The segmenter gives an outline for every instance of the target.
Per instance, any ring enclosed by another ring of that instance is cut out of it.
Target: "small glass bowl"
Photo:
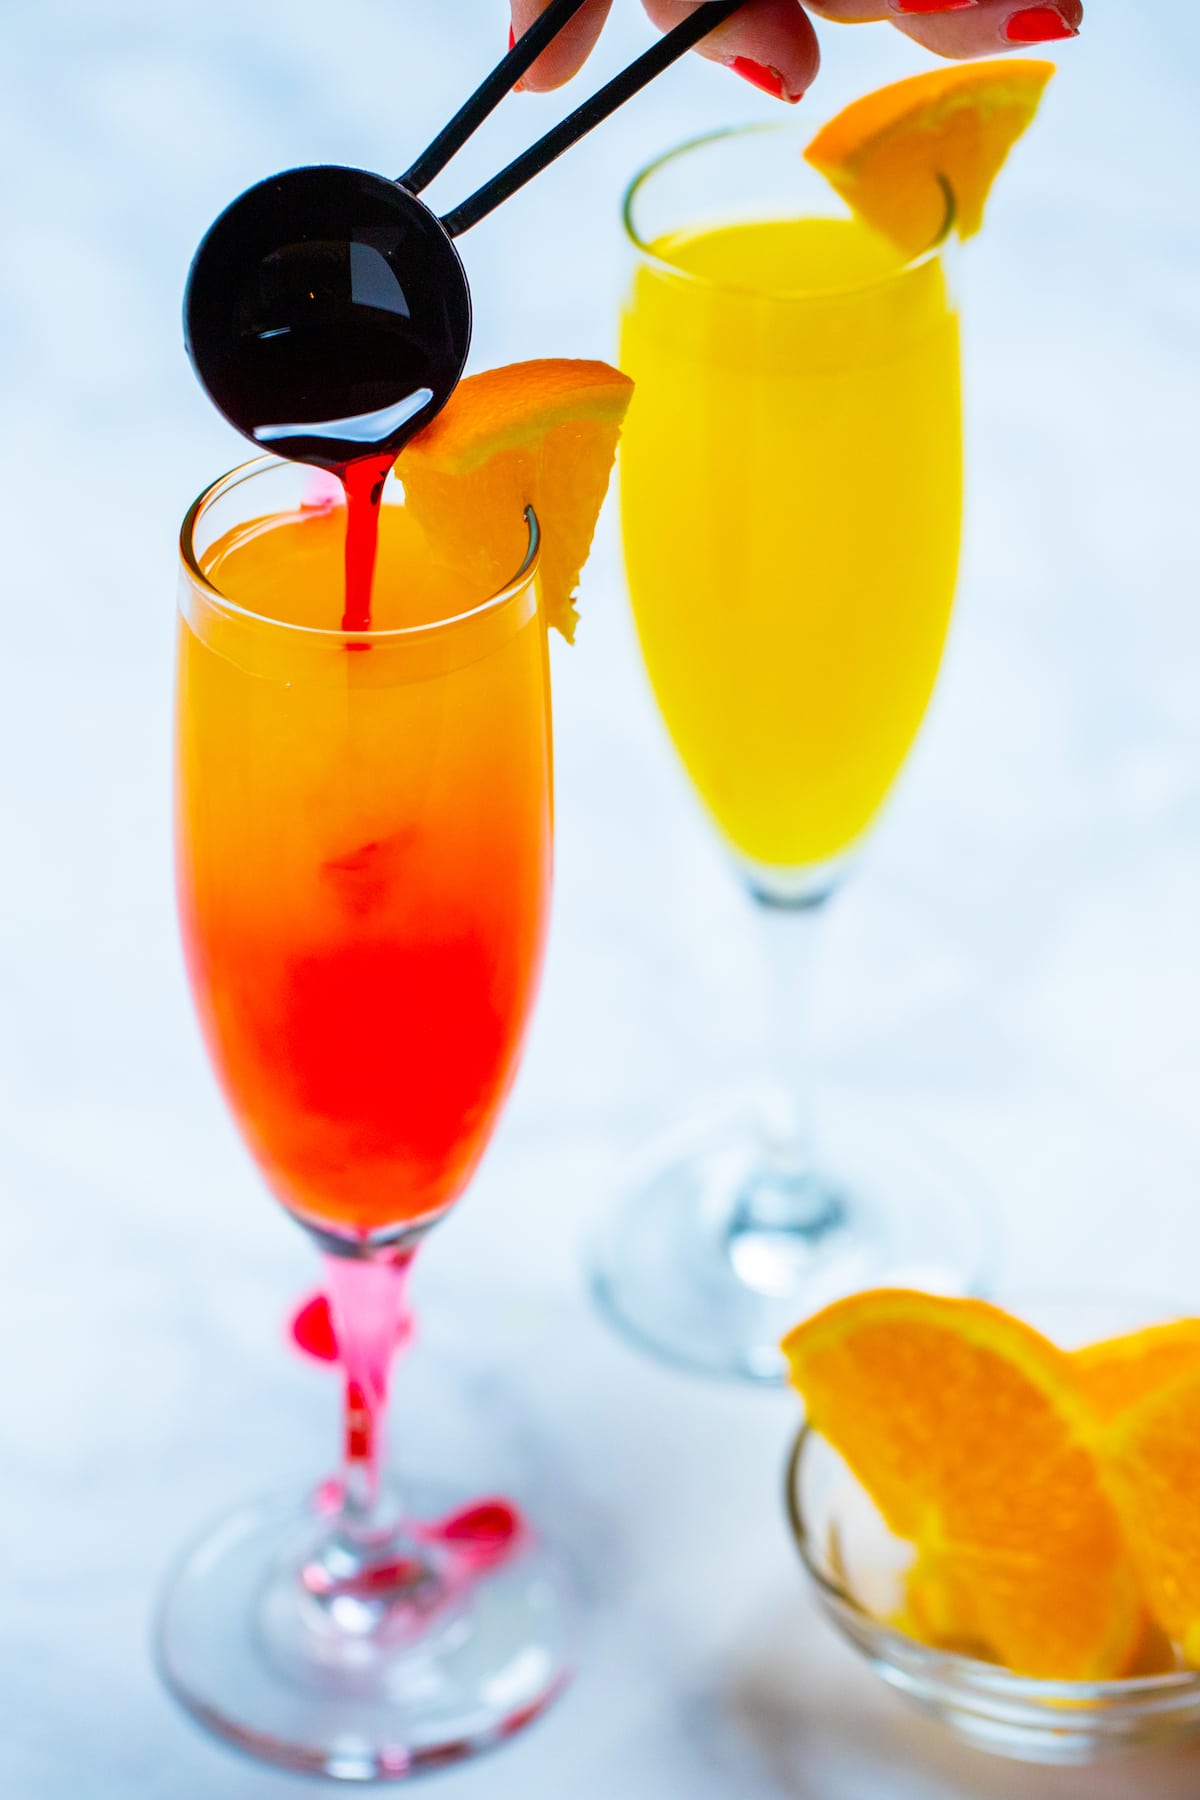
[[[1088,1763],[1117,1752],[1177,1741],[1200,1732],[1200,1670],[1184,1669],[1158,1675],[1101,1682],[1057,1682],[1019,1676],[999,1666],[921,1643],[875,1614],[871,1607],[887,1605],[886,1590],[896,1588],[901,1567],[897,1544],[840,1457],[823,1438],[805,1426],[801,1431],[789,1459],[786,1481],[787,1510],[800,1555],[824,1614],[889,1685],[972,1747],[1020,1761],[1063,1765]]]

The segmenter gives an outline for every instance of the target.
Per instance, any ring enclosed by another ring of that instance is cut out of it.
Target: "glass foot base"
[[[333,1594],[316,1579],[335,1495],[318,1488],[317,1493],[269,1499],[243,1507],[218,1523],[186,1554],[170,1579],[157,1622],[157,1660],[169,1690],[200,1723],[250,1756],[297,1771],[356,1781],[396,1779],[469,1757],[495,1746],[534,1720],[569,1680],[576,1608],[573,1590],[562,1565],[507,1503],[496,1501],[451,1510],[442,1496],[419,1492],[411,1497],[424,1524],[412,1529],[424,1579],[407,1583],[403,1602],[385,1580]]]
[[[628,1178],[594,1255],[591,1286],[599,1307],[612,1324],[646,1350],[689,1371],[778,1384],[785,1376],[779,1341],[800,1320],[847,1293],[878,1285],[904,1285],[945,1293],[980,1292],[990,1251],[978,1181],[948,1153],[925,1143],[886,1115],[824,1107],[817,1116],[815,1164],[783,1186],[769,1169],[763,1120],[747,1105],[674,1134],[653,1148]]]

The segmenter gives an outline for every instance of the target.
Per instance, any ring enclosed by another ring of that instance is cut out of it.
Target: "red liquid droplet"
[[[292,1318],[290,1330],[293,1342],[302,1353],[321,1362],[332,1364],[339,1360],[339,1350],[328,1301],[324,1294],[317,1294],[302,1305]]]
[[[511,1504],[502,1500],[490,1500],[474,1504],[440,1521],[432,1529],[446,1542],[481,1547],[500,1547],[508,1544],[521,1530],[520,1516]]]
[[[518,1552],[526,1540],[527,1529],[520,1513],[510,1502],[495,1498],[471,1504],[441,1519],[421,1523],[417,1532],[427,1543],[439,1545],[452,1554],[458,1580],[468,1583],[474,1575],[493,1568]]]

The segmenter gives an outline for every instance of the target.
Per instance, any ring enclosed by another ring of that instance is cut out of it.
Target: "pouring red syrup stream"
[[[343,465],[335,472],[345,492],[347,513],[345,548],[345,596],[341,630],[349,634],[367,633],[371,627],[371,604],[374,573],[377,558],[380,508],[386,478],[396,459],[394,451],[383,455],[373,454]]]

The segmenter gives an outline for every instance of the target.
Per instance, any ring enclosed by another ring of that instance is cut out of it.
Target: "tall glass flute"
[[[505,545],[429,543],[390,482],[383,517],[373,631],[349,634],[328,627],[340,617],[344,509],[312,495],[312,472],[266,459],[219,480],[192,508],[183,527],[177,688],[178,888],[187,964],[209,1051],[240,1128],[272,1191],[323,1251],[347,1385],[342,1480],[233,1512],[188,1553],[173,1575],[159,1614],[158,1652],[167,1683],[199,1720],[253,1754],[294,1768],[354,1779],[396,1777],[488,1747],[529,1721],[566,1677],[570,1599],[553,1558],[518,1521],[505,1533],[409,1518],[381,1458],[389,1369],[414,1251],[470,1180],[515,1073],[542,960],[551,878],[551,738],[546,636],[536,583],[538,529],[531,513]],[[517,572],[494,591],[478,570],[507,556]]]
[[[633,181],[624,214],[637,261],[623,325],[622,365],[637,384],[622,443],[621,487],[628,580],[644,659],[662,715],[692,782],[742,875],[760,919],[775,1011],[775,1054],[787,1093],[757,1113],[715,1117],[652,1152],[606,1232],[594,1278],[601,1305],[642,1344],[689,1367],[774,1381],[782,1374],[778,1337],[808,1311],[845,1291],[889,1278],[966,1285],[976,1273],[980,1244],[964,1184],[916,1144],[850,1120],[846,1143],[806,1106],[800,1076],[804,977],[817,917],[854,860],[910,749],[933,689],[951,612],[959,549],[962,467],[959,338],[949,232],[910,261],[850,217],[830,188],[802,162],[803,137],[788,125],[717,133],[667,155]]]

